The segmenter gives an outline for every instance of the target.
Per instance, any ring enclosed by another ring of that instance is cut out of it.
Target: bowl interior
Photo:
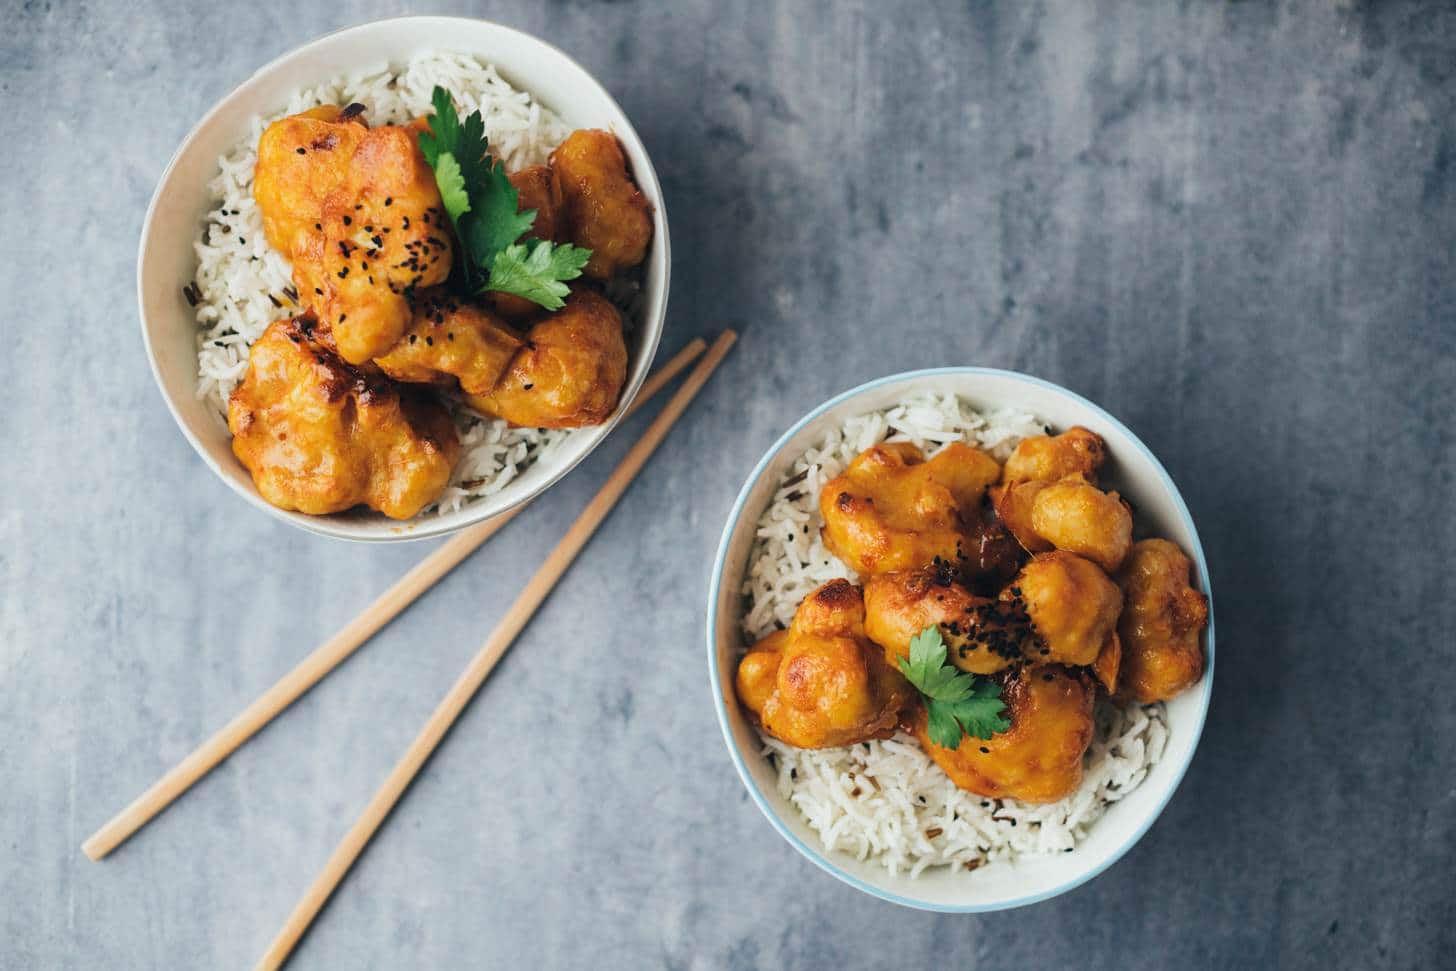
[[[708,632],[712,686],[729,751],[750,793],[780,834],[816,864],[865,892],[911,907],[966,912],[1000,909],[1034,902],[1071,889],[1113,863],[1147,830],[1175,789],[1196,748],[1211,693],[1214,639],[1210,585],[1204,555],[1188,511],[1166,471],[1132,433],[1103,410],[1058,386],[1017,373],[974,368],[951,368],[887,377],[832,399],[793,427],[767,454],[748,480],[725,529],[710,593]],[[881,409],[928,390],[955,392],[980,410],[1011,407],[1030,412],[1059,431],[1078,423],[1102,435],[1110,448],[1106,479],[1137,507],[1137,536],[1160,535],[1175,542],[1195,560],[1198,588],[1210,597],[1210,619],[1205,635],[1207,670],[1199,684],[1167,704],[1170,737],[1164,753],[1138,788],[1107,810],[1074,852],[986,866],[972,873],[936,867],[915,879],[890,873],[881,865],[826,851],[797,809],[777,793],[774,771],[760,755],[761,742],[733,695],[733,675],[743,636],[739,626],[742,604],[740,591],[758,520],[795,459],[831,429],[854,415]]]
[[[438,49],[469,53],[495,65],[505,79],[559,114],[570,127],[606,128],[620,139],[641,189],[654,205],[655,236],[645,268],[643,314],[629,342],[629,371],[618,414],[629,404],[647,373],[662,331],[668,289],[669,247],[665,211],[657,178],[641,141],[616,102],[580,65],[549,44],[511,29],[478,20],[441,17],[413,17],[372,23],[324,36],[263,67],[215,107],[184,142],[159,183],[141,236],[138,269],[138,295],[142,327],[156,379],[178,424],[208,465],[240,494],[265,511],[314,532],[357,540],[415,539],[443,534],[498,514],[534,496],[572,468],[602,440],[615,423],[579,430],[495,495],[476,500],[460,511],[443,515],[431,513],[402,524],[376,514],[350,513],[319,518],[282,511],[264,502],[231,450],[226,425],[195,392],[197,373],[194,316],[181,291],[197,268],[192,241],[210,206],[206,186],[216,173],[218,159],[249,134],[251,118],[277,112],[293,91],[337,76],[384,64],[401,65],[419,51]]]

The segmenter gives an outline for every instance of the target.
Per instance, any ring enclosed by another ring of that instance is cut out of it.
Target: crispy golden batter
[[[992,487],[989,492],[993,507],[1000,521],[1026,551],[1032,553],[1044,552],[1053,549],[1052,544],[1036,534],[1032,524],[1032,507],[1037,494],[1047,487],[1048,483],[1038,480],[1007,481]]]
[[[341,357],[358,365],[388,351],[399,339],[412,319],[405,292],[444,282],[452,264],[451,236],[433,174],[418,147],[416,127],[386,126],[370,130],[358,117],[346,117],[337,106],[325,106],[271,123],[260,139],[254,189],[269,243],[290,259],[299,296],[330,332]]]
[[[855,458],[841,475],[825,484],[820,496],[820,508],[825,520],[823,539],[829,550],[862,576],[923,567],[937,558],[957,564],[971,545],[967,524],[976,513],[986,486],[999,476],[999,465],[988,455],[957,441],[926,462],[920,449],[910,443],[887,443],[872,447]]]
[[[408,519],[438,497],[446,485],[461,448],[453,423],[443,407],[403,392],[380,374],[349,365],[315,339],[313,321],[306,317],[274,322],[251,348],[247,374],[230,398],[228,416],[233,451],[252,475],[260,494],[275,506],[311,514],[328,514],[364,504],[396,519]]]
[[[910,641],[927,627],[937,626],[947,644],[948,661],[962,670],[977,674],[989,674],[1004,669],[1021,656],[1023,641],[1030,632],[1025,614],[1001,609],[995,601],[974,595],[954,579],[951,570],[930,568],[876,575],[866,580],[864,591],[866,636],[885,649],[886,659],[894,667],[900,659],[910,657]]]
[[[404,336],[387,354],[374,361],[390,377],[403,382],[457,385],[467,393],[484,393],[490,391],[500,379],[516,354],[524,345],[523,338],[488,310],[476,304],[460,301],[440,291],[429,291],[415,302],[413,320]]]
[[[574,291],[562,309],[545,316],[529,330],[524,346],[517,352],[506,371],[488,392],[468,395],[467,402],[478,411],[503,418],[515,426],[565,428],[604,423],[614,410],[626,376],[627,358],[620,313],[610,301],[588,288]]]
[[[520,170],[507,176],[518,192],[518,211],[536,210],[537,215],[528,236],[555,242],[569,242],[565,232],[563,207],[564,203],[559,182],[550,166],[540,165]],[[539,305],[520,296],[498,292],[490,292],[488,296],[495,310],[513,322],[537,316],[541,309]]]
[[[1097,481],[1097,472],[1105,459],[1106,449],[1104,440],[1097,434],[1081,426],[1076,426],[1057,436],[1039,436],[1021,440],[1003,468],[1002,482],[1031,481],[1054,482],[1071,475],[1081,475],[1094,485]]]
[[[1036,494],[1032,502],[1031,525],[1035,533],[1058,549],[1080,554],[1092,560],[1109,573],[1116,571],[1131,545],[1132,513],[1116,492],[1105,493],[1078,477],[1070,477],[1046,486]]]
[[[1035,555],[1001,597],[1005,600],[1021,600],[1039,640],[1033,660],[1078,666],[1091,665],[1097,660],[1109,640],[1114,637],[1123,602],[1122,594],[1117,585],[1096,565],[1077,555],[1062,550]]]
[[[1117,579],[1127,601],[1119,626],[1122,642],[1122,671],[1119,695],[1144,703],[1170,699],[1198,680],[1203,673],[1204,659],[1200,636],[1208,617],[1206,597],[1191,587],[1192,562],[1175,544],[1163,539],[1145,539],[1134,545]]]
[[[653,234],[651,206],[633,180],[617,137],[603,130],[585,129],[572,132],[550,157],[550,166],[559,183],[564,203],[566,237],[574,244],[592,249],[593,254],[583,271],[587,276],[603,282],[621,270],[642,263]]]
[[[740,662],[736,682],[739,699],[767,733],[799,748],[829,748],[889,736],[895,731],[900,711],[915,694],[907,681],[886,663],[884,653],[864,636],[864,606],[860,590],[842,578],[820,586],[801,603],[788,630],[767,637],[752,648]]]
[[[1002,675],[1002,696],[1011,727],[987,740],[964,736],[954,751],[934,744],[928,736],[926,711],[918,705],[908,720],[909,726],[928,755],[936,762],[959,788],[991,798],[1014,798],[1033,803],[1055,802],[1074,791],[1082,780],[1082,758],[1092,738],[1094,690],[1086,677],[1059,666],[1022,667]]]

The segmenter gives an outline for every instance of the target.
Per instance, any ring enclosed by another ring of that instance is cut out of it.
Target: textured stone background
[[[1445,3],[931,3],[531,3],[439,4],[541,33],[582,60],[620,99],[652,151],[667,194],[677,259],[666,349],[732,324],[743,342],[467,713],[301,947],[298,967],[929,967],[1418,967],[1447,962],[1456,943],[1456,684],[1452,413],[1456,408],[1456,7]],[[207,471],[175,428],[149,376],[134,317],[134,245],[155,179],[194,120],[265,60],[330,28],[405,11],[397,3],[3,3],[0,86],[9,123],[0,205],[11,235],[0,269],[6,309],[0,379],[0,966],[17,969],[248,966],[500,612],[635,435],[626,430],[301,703],[102,866],[83,860],[82,839],[428,551],[419,545],[363,549],[305,535],[246,507]],[[1218,686],[1205,738],[1180,792],[1140,846],[1093,884],[1032,909],[981,918],[902,911],[845,888],[795,855],[750,805],[724,753],[706,684],[700,628],[711,554],[741,476],[790,420],[834,392],[883,373],[946,362],[1014,367],[1069,385],[1122,417],[1166,462],[1194,511],[1212,564],[1221,638]]]

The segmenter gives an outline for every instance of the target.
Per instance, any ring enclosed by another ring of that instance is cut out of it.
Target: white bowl
[[[891,902],[920,909],[964,913],[999,910],[1039,902],[1077,887],[1115,862],[1146,832],[1177,788],[1198,743],[1211,695],[1214,664],[1214,631],[1210,585],[1205,558],[1190,515],[1171,478],[1150,451],[1122,423],[1091,402],[1054,384],[1019,373],[984,368],[954,367],[899,374],[873,381],[831,399],[794,424],[767,452],[749,476],[728,519],[718,551],[709,592],[707,635],[710,676],[716,708],[730,755],[751,796],[780,835],[816,865],[858,889]],[[1073,852],[987,865],[973,872],[945,867],[930,869],[917,878],[892,874],[880,864],[825,850],[799,811],[777,792],[774,771],[761,754],[761,740],[734,697],[734,673],[743,638],[739,624],[743,607],[741,588],[758,521],[794,461],[832,429],[854,416],[887,408],[912,395],[929,391],[955,392],[979,409],[1013,407],[1033,414],[1057,430],[1080,424],[1103,436],[1110,455],[1106,477],[1136,508],[1140,534],[1156,534],[1176,542],[1195,562],[1198,588],[1211,599],[1204,645],[1208,664],[1202,680],[1167,705],[1169,736],[1165,752],[1139,787],[1107,810]]]
[[[617,421],[579,430],[495,495],[474,500],[457,512],[400,522],[375,514],[352,513],[322,517],[281,510],[264,501],[231,451],[228,429],[207,403],[197,397],[196,322],[181,288],[194,277],[197,262],[192,243],[211,203],[206,185],[216,175],[218,158],[250,134],[251,118],[280,111],[293,93],[370,64],[402,65],[417,51],[439,49],[471,54],[495,66],[506,80],[558,113],[570,128],[606,128],[619,137],[640,188],[654,206],[654,236],[645,267],[643,313],[629,346],[629,368],[617,417],[632,400],[648,372],[662,332],[668,295],[670,259],[667,220],[659,183],[645,147],[620,107],[587,71],[559,49],[519,31],[480,20],[444,17],[408,17],[374,22],[332,33],[299,47],[263,67],[209,111],[178,149],[159,182],[142,229],[138,260],[138,297],[142,330],[155,379],[180,428],[211,469],[253,505],[278,518],[322,535],[365,541],[410,540],[446,534],[501,513],[537,495],[567,473],[607,436]]]

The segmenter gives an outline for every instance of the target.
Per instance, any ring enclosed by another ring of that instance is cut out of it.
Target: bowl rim
[[[709,586],[706,634],[710,686],[723,739],[739,776],[754,802],[780,836],[820,869],[860,891],[890,903],[918,910],[957,914],[990,913],[1034,904],[1067,893],[1106,871],[1140,841],[1166,808],[1195,757],[1211,700],[1215,660],[1215,629],[1213,596],[1204,551],[1192,517],[1171,476],[1150,449],[1126,425],[1096,403],[1056,383],[1017,371],[979,366],[949,366],[901,372],[871,380],[837,394],[811,410],[785,431],[763,454],[738,493],[719,542]],[[837,865],[831,857],[841,855],[809,844],[791,831],[755,781],[734,739],[720,676],[717,646],[718,606],[729,548],[751,493],[776,457],[801,430],[838,405],[890,383],[951,376],[991,376],[1010,379],[1060,394],[1086,408],[1127,436],[1155,469],[1191,539],[1192,557],[1209,606],[1202,696],[1188,752],[1156,806],[1136,826],[1130,836],[1099,864],[1078,872],[1052,888],[1020,897],[970,904],[943,903],[903,895],[868,882]]]
[[[451,535],[524,506],[551,488],[596,450],[622,420],[645,380],[665,329],[672,266],[667,209],[656,170],[646,146],[626,112],[609,91],[584,65],[548,40],[487,18],[423,14],[378,18],[340,27],[306,40],[262,64],[212,104],[177,145],[158,177],[139,232],[136,260],[136,294],[138,323],[152,379],[177,427],[206,466],[234,493],[275,519],[318,536],[366,544],[382,544],[417,541]],[[186,422],[163,379],[149,331],[145,295],[144,268],[153,223],[167,187],[184,153],[209,125],[245,88],[311,49],[349,33],[378,30],[395,24],[433,22],[443,29],[457,23],[488,27],[538,45],[578,70],[618,116],[646,160],[646,172],[634,170],[634,178],[652,200],[659,216],[652,244],[654,252],[661,246],[662,266],[660,312],[640,322],[650,337],[643,349],[646,362],[624,386],[612,417],[592,429],[597,439],[572,460],[563,463],[538,484],[497,509],[461,516],[456,523],[438,515],[424,521],[420,515],[388,525],[376,532],[360,532],[343,524],[333,515],[315,516],[273,506],[257,492],[226,474]]]

